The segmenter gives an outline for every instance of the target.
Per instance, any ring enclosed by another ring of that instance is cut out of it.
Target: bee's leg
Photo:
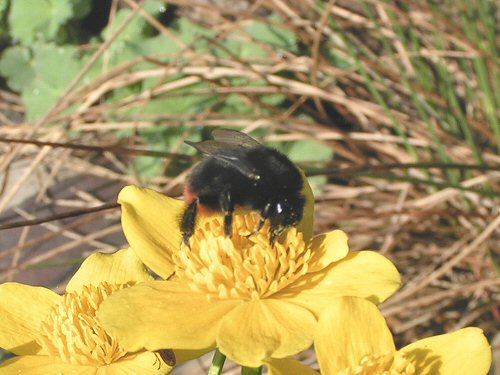
[[[192,235],[193,235],[195,227],[198,208],[198,198],[191,203],[189,205],[183,215],[180,228],[183,234],[183,241],[186,246],[190,247],[189,240]]]
[[[286,228],[286,227],[279,226],[275,226],[272,224],[271,223],[270,234],[270,244],[273,245],[274,245],[276,241],[283,232],[285,232]]]
[[[272,207],[271,203],[267,203],[264,207],[264,208],[261,212],[261,217],[259,221],[259,222],[254,230],[254,233],[259,232],[262,228],[266,220],[270,217],[271,213],[271,207]]]
[[[271,232],[270,239],[269,243],[270,243],[271,246],[275,246],[274,245],[276,241],[279,236],[280,235],[275,232]]]
[[[234,204],[232,201],[231,195],[229,191],[221,193],[220,200],[220,205],[225,215],[224,218],[224,232],[226,236],[231,237],[232,235],[232,228],[234,208]]]
[[[273,245],[283,232],[284,233],[287,229],[287,227],[282,225],[282,224],[281,220],[277,217],[272,215],[271,219],[270,232],[270,244]]]

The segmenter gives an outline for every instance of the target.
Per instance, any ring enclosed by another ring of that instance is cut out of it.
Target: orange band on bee
[[[184,190],[184,196],[186,204],[189,205],[193,202],[198,198],[197,194],[193,192],[190,188],[188,184],[186,184]],[[202,204],[198,203],[198,213],[202,215],[209,215],[215,212]]]

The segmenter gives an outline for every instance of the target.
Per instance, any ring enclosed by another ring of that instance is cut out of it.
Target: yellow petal
[[[308,311],[295,305],[272,299],[261,299],[242,303],[225,317],[217,334],[217,345],[221,352],[240,365],[250,367],[260,367],[266,358],[274,357],[279,358],[295,354],[309,347],[312,343],[312,336],[316,321],[313,315]]]
[[[329,305],[332,298],[340,296],[355,296],[365,298],[377,304],[383,301],[393,294],[401,285],[400,275],[394,265],[386,257],[371,251],[360,251],[358,252],[351,252],[343,259],[332,264],[322,271],[314,273],[309,273],[276,294],[277,298],[283,299],[307,308],[317,316]]]
[[[393,353],[395,348],[392,336],[382,315],[374,304],[364,299],[355,297],[340,297],[333,300],[328,308],[322,313],[317,326],[314,342],[318,360],[322,373],[329,374],[336,374],[348,368],[355,369],[359,365],[362,358],[367,355]]]
[[[119,193],[118,200],[122,207],[122,225],[124,233],[130,245],[144,263],[157,274],[166,279],[173,273],[172,253],[180,246],[182,236],[180,230],[179,225],[185,206],[184,202],[166,196],[149,189],[132,186],[127,186]]]
[[[187,286],[174,281],[152,281],[133,286],[114,293],[103,302],[97,314],[105,329],[113,335],[128,352],[134,352],[144,348],[153,351],[167,348],[184,349],[202,349],[212,347],[215,343],[216,332],[223,317],[240,302],[235,300],[227,300],[208,302],[205,295],[201,293],[194,292]]]
[[[3,375],[43,375],[47,374],[90,375],[97,375],[97,369],[92,366],[85,366],[81,365],[67,364],[53,358],[47,356],[33,355],[27,355],[9,359],[0,365],[0,373]]]
[[[342,230],[336,230],[320,235],[314,237],[311,244],[312,258],[309,264],[309,272],[316,272],[323,269],[329,265],[346,257],[349,251],[347,235]]]
[[[473,327],[468,327],[452,333],[435,336],[420,340],[407,346],[400,350],[416,367],[416,374],[423,375],[486,375],[490,367],[492,359],[491,354],[491,349],[486,338],[481,329]]]
[[[59,302],[62,297],[47,288],[29,286],[17,283],[5,283],[0,285],[0,347],[8,351],[18,355],[35,354],[39,352],[41,348],[34,340],[39,332],[39,328],[42,322],[48,315],[51,307]]]
[[[266,364],[268,368],[268,375],[289,375],[293,374],[308,375],[319,375],[319,373],[311,368],[302,364],[298,361],[287,359],[273,359],[275,358],[268,360],[267,359]]]
[[[128,356],[121,360],[99,368],[96,375],[158,375],[167,374],[172,371],[172,367],[165,364],[159,355],[152,352],[144,352],[134,355]]]
[[[300,171],[303,177],[304,182],[304,186],[302,192],[306,199],[305,205],[303,213],[303,217],[301,221],[297,227],[299,231],[303,233],[304,242],[308,243],[313,236],[314,206],[315,201],[311,187],[303,171]]]
[[[97,286],[101,283],[105,281],[111,284],[125,284],[131,281],[139,282],[152,280],[153,278],[148,272],[144,265],[137,256],[131,249],[124,249],[112,254],[95,253],[86,258],[78,270],[71,279],[67,285],[66,292],[71,292],[80,290],[84,285],[93,285]]]

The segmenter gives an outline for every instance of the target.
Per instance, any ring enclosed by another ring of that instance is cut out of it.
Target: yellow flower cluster
[[[183,244],[178,222],[185,207],[184,203],[147,189],[130,186],[120,192],[123,229],[131,248],[111,255],[95,254],[86,260],[67,286],[65,295],[60,296],[47,289],[12,283],[0,284],[0,346],[16,355],[0,365],[0,374],[167,374],[174,364],[202,354],[215,348],[238,364],[250,368],[267,366],[269,375],[302,374],[318,374],[313,370],[287,358],[308,348],[314,344],[322,374],[341,375],[486,374],[491,363],[491,350],[480,328],[467,328],[453,333],[421,340],[398,351],[384,319],[376,306],[394,293],[401,285],[399,273],[389,260],[374,251],[350,251],[346,234],[338,230],[312,237],[313,200],[310,190],[304,191],[308,198],[303,220],[297,228],[292,228],[271,247],[267,224],[257,233],[253,232],[259,219],[256,213],[236,213],[232,238],[224,236],[223,219],[217,215],[200,218],[189,247]],[[155,280],[146,268],[159,275]]]
[[[173,358],[165,360],[164,352],[150,352],[143,350],[132,353],[124,349],[114,337],[108,333],[96,317],[96,311],[107,298],[118,290],[126,289],[134,284],[149,281],[152,277],[132,250],[126,249],[111,255],[96,253],[87,258],[68,284],[64,295],[59,295],[46,288],[34,287],[17,283],[7,283],[0,285],[0,347],[16,355],[0,365],[0,374],[5,375],[43,375],[47,374],[114,375],[155,375],[166,374],[173,368]]]

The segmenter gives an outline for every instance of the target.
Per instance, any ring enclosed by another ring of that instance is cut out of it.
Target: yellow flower
[[[66,293],[61,296],[46,288],[29,286],[17,283],[7,283],[0,285],[0,347],[17,355],[0,365],[1,375],[16,374],[52,374],[107,375],[166,374],[171,370],[173,363],[168,364],[161,358],[172,351],[157,353],[145,351],[134,353],[127,352],[115,338],[107,333],[96,317],[96,311],[100,304],[111,294],[136,282],[147,281],[153,279],[132,250],[123,250],[111,255],[96,253],[87,258],[67,285]]]
[[[473,327],[465,328],[452,333],[435,336],[420,340],[397,351],[392,337],[384,318],[375,305],[368,301],[354,297],[338,297],[322,314],[318,324],[314,342],[320,368],[322,375],[487,375],[491,362],[491,349],[481,329]],[[294,361],[283,359],[269,361],[269,375],[299,374],[304,375],[319,375],[315,371]]]
[[[338,230],[312,238],[312,204],[310,198],[302,223],[279,238],[274,247],[269,245],[269,227],[267,223],[259,233],[252,233],[260,217],[255,212],[235,214],[232,238],[224,236],[222,216],[214,215],[200,219],[189,248],[182,243],[179,222],[185,207],[184,203],[147,189],[130,186],[120,192],[119,201],[122,206],[122,226],[129,243],[146,265],[167,281],[151,281],[116,293],[103,303],[98,315],[107,329],[114,334],[127,349],[134,351],[143,348],[150,350],[166,347],[197,349],[217,346],[222,353],[241,365],[249,367],[259,367],[267,357],[286,357],[311,346],[318,315],[334,296],[349,294],[367,298],[378,304],[400,287],[400,276],[392,263],[382,256],[370,251],[349,252],[346,235]]]

